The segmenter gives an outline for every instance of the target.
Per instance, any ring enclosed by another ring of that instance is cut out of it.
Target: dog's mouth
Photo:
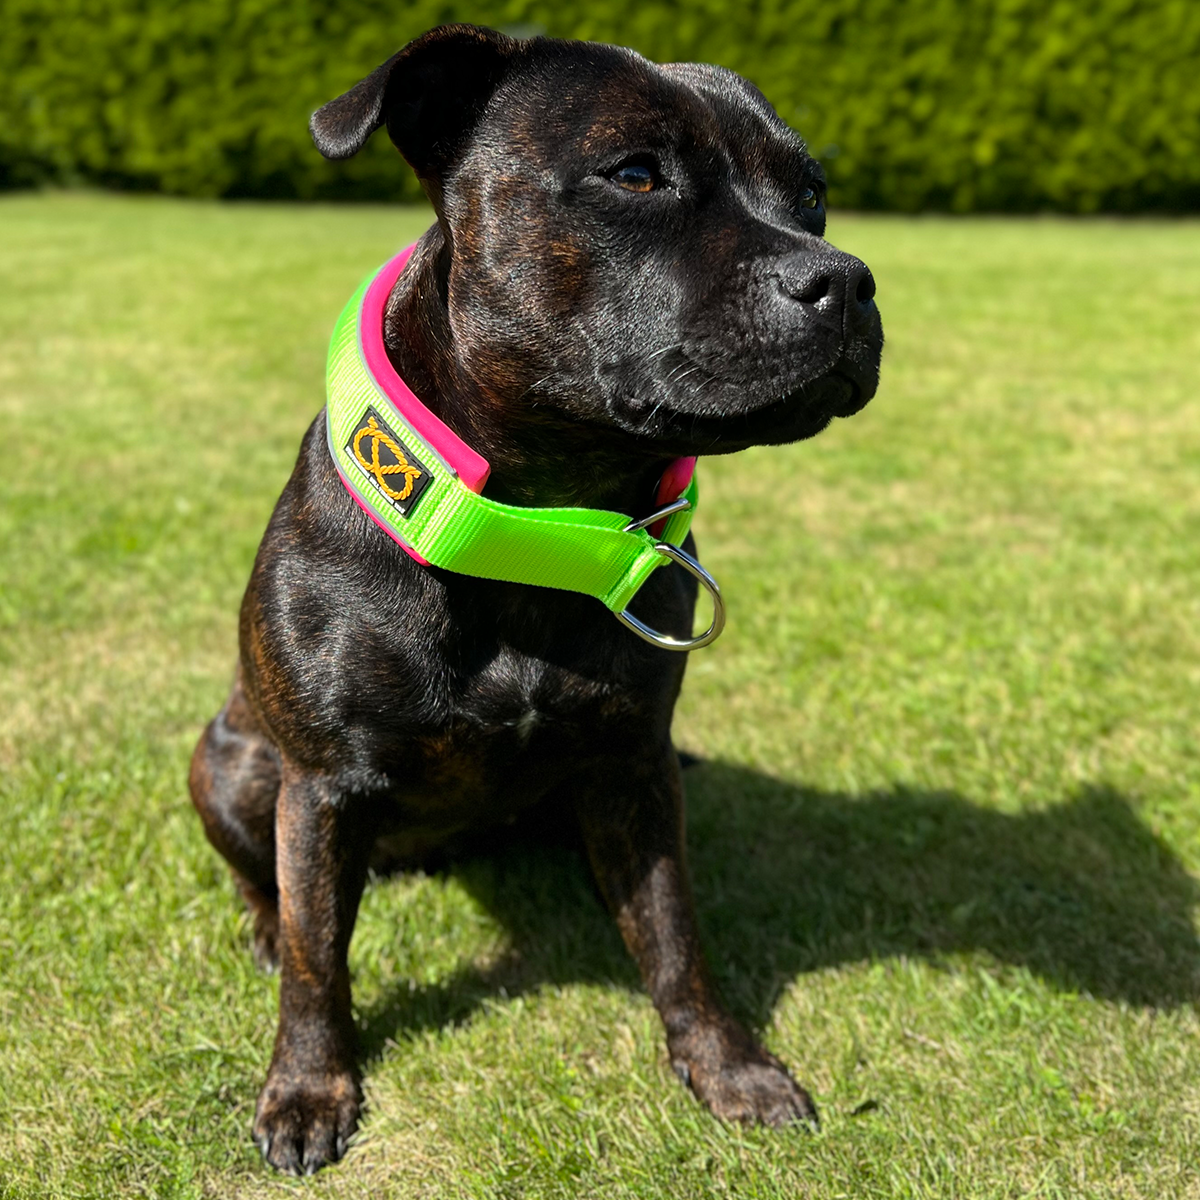
[[[650,405],[639,399],[617,399],[610,407],[611,415],[625,431],[652,440],[678,454],[712,454],[731,453],[753,445],[780,444],[808,439],[825,430],[834,418],[852,416],[863,409],[876,392],[877,372],[866,373],[844,358],[824,374],[764,403],[746,402],[745,392],[739,392],[736,401],[727,406],[708,406],[701,413],[664,401]]]
[[[848,417],[861,410],[869,400],[861,384],[844,371],[834,369],[819,379],[795,389],[779,400],[761,410],[764,415],[777,411],[782,414],[794,407],[807,408],[816,416],[821,416],[828,420],[837,417]]]
[[[782,398],[743,414],[733,414],[719,421],[720,427],[711,431],[717,442],[708,453],[720,453],[754,444],[778,444],[809,439],[824,431],[834,419],[850,417],[862,410],[874,394],[874,386],[869,387],[846,371],[836,368],[827,374],[790,392]]]

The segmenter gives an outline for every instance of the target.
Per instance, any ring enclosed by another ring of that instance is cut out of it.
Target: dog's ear
[[[390,138],[423,181],[435,178],[455,160],[482,111],[508,69],[520,44],[512,38],[485,28],[462,24],[442,26],[413,41],[347,92],[319,109],[310,119],[310,132],[317,148],[327,159],[345,159],[359,151],[374,130],[386,123]]]

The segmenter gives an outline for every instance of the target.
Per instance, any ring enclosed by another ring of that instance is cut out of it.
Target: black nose
[[[838,320],[847,337],[868,331],[874,312],[875,280],[865,263],[850,255],[830,248],[813,253],[797,253],[779,262],[776,274],[785,293],[800,304],[809,306],[828,319]]]

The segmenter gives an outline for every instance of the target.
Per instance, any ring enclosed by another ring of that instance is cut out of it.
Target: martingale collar
[[[423,404],[393,369],[382,340],[386,300],[415,247],[410,245],[361,284],[335,324],[328,356],[326,421],[329,450],[344,485],[367,515],[417,562],[468,575],[575,591],[596,597],[642,639],[668,649],[689,650],[714,640],[724,625],[724,610],[717,583],[680,545],[690,527],[698,496],[693,459],[678,459],[665,471],[657,497],[658,511],[639,522],[621,513],[589,508],[529,508],[500,504],[481,495],[490,465]],[[678,562],[710,590],[714,606],[713,626],[699,637],[681,640],[651,630],[624,609],[651,573],[668,561]],[[647,530],[661,531],[661,541]]]

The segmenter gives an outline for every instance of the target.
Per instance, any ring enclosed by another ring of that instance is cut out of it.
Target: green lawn
[[[325,337],[360,277],[425,225],[420,210],[212,204],[55,194],[0,200],[0,1196],[24,1196],[769,1197],[1200,1197],[1200,743],[1200,223],[833,217],[830,236],[873,266],[888,339],[879,398],[813,443],[705,462],[698,541],[729,599],[730,627],[715,647],[694,654],[676,722],[677,742],[706,760],[688,774],[692,866],[708,948],[728,1000],[813,1091],[825,1120],[820,1134],[722,1128],[672,1078],[655,1014],[575,858],[518,846],[440,877],[399,877],[370,885],[351,951],[370,1109],[347,1161],[301,1185],[269,1174],[247,1134],[273,1039],[278,981],[255,972],[234,890],[186,800],[185,767],[197,733],[225,696],[235,656],[235,613],[258,539],[322,395]]]

